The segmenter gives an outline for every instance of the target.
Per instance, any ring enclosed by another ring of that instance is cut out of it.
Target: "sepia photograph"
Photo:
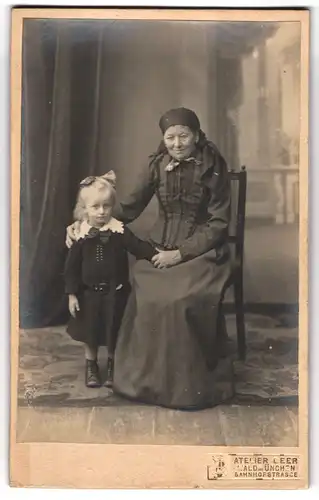
[[[298,488],[307,486],[307,214],[308,26],[308,11],[237,11],[102,9],[12,9],[11,96],[12,205],[12,283],[11,382],[11,484],[20,486],[103,487]],[[101,472],[101,456],[112,453],[113,466]]]

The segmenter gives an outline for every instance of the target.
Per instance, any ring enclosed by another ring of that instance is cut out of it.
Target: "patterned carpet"
[[[84,367],[82,346],[71,340],[65,332],[65,326],[20,331],[20,358],[18,392],[18,402],[20,406],[59,406],[74,407],[126,405],[133,404],[116,397],[107,388],[95,389],[87,389],[84,385]],[[284,315],[274,317],[246,314],[247,356],[245,363],[236,360],[236,340],[235,317],[231,315],[226,316],[231,348],[234,353],[235,387],[237,395],[228,404],[296,405],[298,401],[298,331],[295,317]],[[101,360],[102,376],[106,358],[106,350],[101,350],[100,362]]]

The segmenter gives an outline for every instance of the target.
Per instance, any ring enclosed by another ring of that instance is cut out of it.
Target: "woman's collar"
[[[220,173],[216,169],[216,161],[220,155],[220,154],[216,147],[213,143],[208,142],[202,149],[197,148],[191,156],[196,159],[196,163],[200,165],[202,178],[208,173],[206,172],[212,171],[217,177]],[[175,160],[171,158],[167,152],[161,159],[161,163],[164,168],[164,170],[169,171],[174,170],[175,166],[179,164],[177,160],[172,169],[169,166],[171,162],[175,162]]]
[[[100,228],[99,229],[100,232],[108,231],[108,230],[114,233],[118,233],[123,234],[124,232],[124,226],[122,222],[112,217],[111,218],[108,222]],[[81,224],[80,227],[79,231],[76,236],[77,241],[78,240],[87,236],[92,227],[85,219]]]
[[[180,163],[185,162],[189,162],[194,161],[196,165],[201,165],[202,163],[202,156],[201,152],[197,149],[195,149],[192,154],[189,155],[189,157],[185,158],[179,160],[172,157],[167,153],[164,157],[164,169],[169,172],[175,169]]]

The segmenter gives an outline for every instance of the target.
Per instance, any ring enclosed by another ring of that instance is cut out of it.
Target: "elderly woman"
[[[148,164],[128,198],[120,203],[119,218],[126,223],[132,222],[141,214],[155,194],[159,205],[159,216],[149,235],[149,240],[161,251],[153,257],[153,262],[138,260],[134,266],[132,287],[119,332],[115,357],[114,391],[127,398],[141,402],[177,409],[198,409],[216,405],[233,396],[233,377],[231,360],[227,356],[225,322],[221,308],[225,286],[230,275],[230,254],[227,242],[230,211],[230,184],[226,164],[215,145],[208,141],[201,129],[197,115],[189,109],[179,108],[170,110],[162,116],[159,123],[163,138],[156,153],[151,156]]]

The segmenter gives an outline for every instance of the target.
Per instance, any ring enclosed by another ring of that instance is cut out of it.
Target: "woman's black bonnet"
[[[161,117],[159,122],[159,126],[163,134],[164,134],[167,129],[172,126],[179,125],[186,126],[190,128],[194,132],[200,131],[200,123],[198,118],[195,112],[189,109],[181,107],[181,108],[172,109],[167,112]]]

